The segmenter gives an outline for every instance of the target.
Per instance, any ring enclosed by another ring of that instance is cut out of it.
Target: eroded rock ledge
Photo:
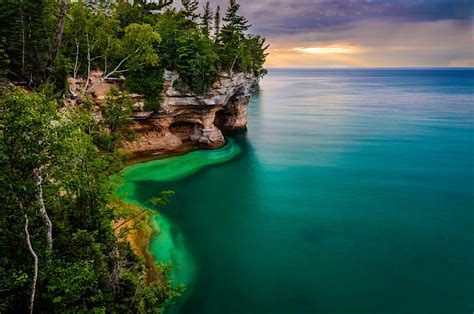
[[[162,106],[162,110],[158,113],[145,112],[138,110],[133,117],[135,121],[132,127],[140,136],[136,141],[123,143],[125,151],[131,154],[132,159],[144,159],[159,158],[182,154],[197,149],[212,149],[219,148],[225,145],[224,132],[246,129],[248,115],[247,110],[250,98],[258,83],[258,79],[248,74],[241,73],[222,77],[213,85],[208,93],[201,96],[181,93],[173,88],[173,83],[178,77],[174,72],[166,72]]]

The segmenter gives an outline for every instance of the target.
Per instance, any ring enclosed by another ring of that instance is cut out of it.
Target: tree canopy
[[[196,0],[181,0],[181,10],[174,8],[171,1],[108,1],[104,0],[90,1],[26,0],[19,2],[15,0],[4,0],[0,6],[0,61],[0,75],[32,87],[38,87],[48,80],[53,81],[58,90],[65,90],[67,76],[87,79],[93,70],[100,69],[105,79],[119,76],[132,77],[135,82],[145,81],[152,89],[145,95],[148,105],[155,108],[162,86],[162,77],[158,77],[165,69],[179,72],[181,79],[179,86],[195,93],[204,93],[222,72],[245,72],[260,76],[265,74],[264,65],[267,46],[262,38],[247,33],[250,26],[246,18],[239,14],[240,5],[234,0],[230,0],[222,21],[219,7],[214,11],[208,2],[201,8]],[[133,83],[128,85],[131,92],[144,92]],[[154,76],[154,82],[150,81],[150,75]]]

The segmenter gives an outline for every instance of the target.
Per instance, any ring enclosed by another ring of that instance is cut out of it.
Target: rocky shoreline
[[[143,96],[139,94],[131,94],[133,105],[133,114],[129,117],[134,121],[129,127],[136,135],[134,140],[124,141],[122,151],[130,156],[130,163],[138,162],[180,155],[191,151],[203,149],[215,149],[223,147],[226,143],[224,133],[236,132],[246,129],[248,117],[247,109],[251,96],[258,86],[259,78],[251,74],[245,73],[221,74],[219,78],[209,89],[205,94],[201,95],[180,91],[175,88],[179,75],[172,71],[165,71],[163,91],[160,98],[161,109],[157,111],[145,111]],[[123,89],[125,77],[103,80],[103,73],[99,70],[95,70],[91,74],[89,83],[80,78],[68,78],[69,93],[71,97],[66,100],[67,104],[74,106],[87,85],[93,86],[89,93],[97,106],[104,103],[107,94],[112,88]],[[102,117],[98,108],[95,113],[99,121]]]
[[[246,129],[248,115],[247,109],[251,96],[258,84],[258,79],[252,75],[241,73],[225,76],[221,76],[219,80],[213,84],[208,93],[202,95],[184,94],[174,89],[174,82],[178,77],[176,73],[166,71],[165,76],[165,86],[163,94],[162,110],[157,113],[143,111],[140,107],[140,102],[136,101],[136,112],[132,116],[134,123],[130,126],[138,135],[138,140],[124,142],[124,151],[130,155],[132,161],[141,161],[180,155],[197,149],[214,149],[223,147],[226,143],[223,133],[237,131]]]

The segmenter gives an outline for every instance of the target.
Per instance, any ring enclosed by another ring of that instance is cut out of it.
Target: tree
[[[4,49],[9,61],[7,73],[9,77],[16,81],[25,83],[32,87],[40,85],[48,75],[46,68],[49,59],[56,26],[56,18],[50,12],[57,12],[57,2],[54,0],[24,0],[20,1],[14,0],[3,0],[0,5],[0,39],[4,37]]]
[[[214,18],[214,27],[215,33],[214,31],[214,36],[216,40],[217,41],[220,34],[220,7],[218,4]]]
[[[173,70],[176,69],[175,63],[177,56],[176,52],[179,45],[178,40],[179,37],[186,36],[187,32],[187,24],[189,23],[182,14],[179,13],[174,10],[168,9],[164,13],[157,17],[156,30],[161,35],[162,39],[158,46],[158,53],[160,57],[160,65],[169,70]]]
[[[251,25],[250,25],[245,17],[238,15],[238,12],[240,8],[240,4],[237,3],[236,0],[230,0],[229,5],[224,18],[223,19],[227,24],[224,26],[222,31],[226,30],[229,34],[242,38]]]
[[[59,16],[56,25],[56,33],[53,47],[50,53],[47,69],[50,72],[52,72],[60,49],[62,40],[65,22],[68,6],[68,0],[62,0],[61,3],[61,7]]]
[[[193,22],[200,16],[196,12],[198,8],[199,4],[197,0],[181,0],[181,1],[183,7],[182,11],[184,15],[189,21],[193,21]]]
[[[164,85],[164,68],[160,66],[147,66],[138,71],[131,71],[127,73],[127,78],[125,82],[125,85],[128,91],[140,94],[144,96],[144,109],[147,111],[158,111],[161,109],[160,100]]]
[[[210,3],[208,2],[207,1],[203,9],[203,14],[201,18],[201,24],[202,30],[205,36],[209,37],[211,29],[212,29],[211,23],[213,19],[213,13],[211,8],[210,7]]]
[[[118,154],[101,150],[94,145],[95,137],[104,131],[102,124],[95,121],[90,113],[80,108],[63,108],[62,112],[58,112],[58,103],[50,91],[30,92],[21,89],[5,90],[0,99],[0,120],[2,124],[0,136],[0,201],[2,205],[0,209],[0,252],[0,285],[2,289],[0,308],[4,312],[31,312],[34,308],[36,312],[122,312],[155,311],[170,304],[170,299],[179,295],[181,288],[170,283],[165,275],[157,282],[150,286],[146,285],[143,264],[130,250],[127,242],[118,242],[111,225],[115,217],[110,202],[115,180],[110,179],[123,167],[118,163]],[[42,184],[44,201],[54,228],[54,245],[50,251],[44,237],[48,231],[37,212],[41,206],[38,201],[37,182],[32,173],[39,163],[45,165],[41,172],[44,177]],[[109,126],[117,132],[127,123],[122,105],[115,105],[105,116]],[[152,303],[147,292],[151,289],[161,297]],[[163,203],[167,192],[156,199],[158,205]]]
[[[226,22],[219,35],[219,55],[221,60],[221,64],[223,68],[232,73],[235,67],[239,68],[238,60],[241,59],[244,48],[245,33],[250,26],[246,18],[237,14],[241,6],[234,0],[230,0],[226,14],[223,20]]]
[[[34,273],[31,286],[31,296],[28,308],[32,313],[36,290],[36,284],[38,276],[38,255],[33,247],[29,231],[29,216],[32,216],[32,211],[36,211],[43,221],[46,230],[45,235],[46,259],[50,259],[53,248],[52,222],[46,209],[43,190],[43,177],[52,174],[59,141],[64,140],[61,124],[62,117],[58,116],[55,103],[46,92],[40,93],[30,93],[19,90],[6,90],[0,102],[1,119],[3,126],[0,148],[0,153],[10,166],[5,174],[5,178],[11,189],[10,193],[18,207],[17,215],[25,219],[24,231],[28,248],[34,259]]]
[[[176,68],[180,77],[180,82],[185,84],[191,91],[197,94],[202,94],[206,92],[211,84],[217,79],[217,74],[215,70],[215,65],[217,60],[217,56],[213,49],[213,43],[207,36],[203,36],[200,32],[195,31],[188,36],[185,36],[178,38],[179,46],[177,50]],[[180,89],[185,90],[185,86],[180,86]]]
[[[267,74],[267,70],[263,68],[268,54],[266,51],[268,49],[269,45],[266,44],[266,39],[258,35],[248,35],[246,39],[246,49],[248,52],[248,59],[245,61],[247,70],[253,74],[258,77],[262,77]]]
[[[132,112],[132,100],[129,95],[116,89],[111,89],[107,95],[105,106],[102,106],[101,111],[104,125],[110,133],[107,137],[109,139],[107,147],[103,147],[110,152],[114,152],[118,147],[122,140],[124,140],[129,130],[127,126],[133,123],[129,116]]]
[[[154,11],[159,11],[169,6],[173,3],[173,0],[165,0],[153,1],[147,0],[149,1],[143,0],[141,1],[137,1],[138,3],[142,5],[147,13],[150,13]]]

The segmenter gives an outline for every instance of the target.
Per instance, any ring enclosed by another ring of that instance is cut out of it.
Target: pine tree
[[[246,18],[238,14],[241,5],[234,0],[230,0],[226,14],[222,21],[227,22],[223,27],[221,32],[220,32],[218,41],[220,44],[219,53],[222,67],[232,73],[235,68],[240,68],[239,61],[242,56],[245,44],[245,33],[249,28],[251,26]]]
[[[224,18],[223,19],[227,24],[223,27],[222,32],[225,32],[233,36],[237,36],[243,39],[245,31],[247,31],[251,25],[250,25],[245,17],[238,15],[238,12],[240,8],[240,4],[237,3],[236,0],[230,0],[228,9]]]
[[[205,3],[204,10],[201,20],[203,20],[201,22],[202,30],[205,35],[209,37],[211,29],[211,22],[213,18],[213,13],[211,7],[210,9],[210,5],[209,1]]]
[[[220,6],[217,6],[217,9],[214,18],[214,34],[217,42],[218,36],[219,38],[220,28]]]
[[[143,6],[146,12],[157,11],[159,11],[169,6],[173,3],[173,0],[168,0],[150,1],[142,0],[143,2]]]
[[[183,7],[182,11],[184,15],[187,19],[191,21],[195,21],[199,16],[196,12],[198,8],[199,4],[197,0],[181,0],[181,1]]]

